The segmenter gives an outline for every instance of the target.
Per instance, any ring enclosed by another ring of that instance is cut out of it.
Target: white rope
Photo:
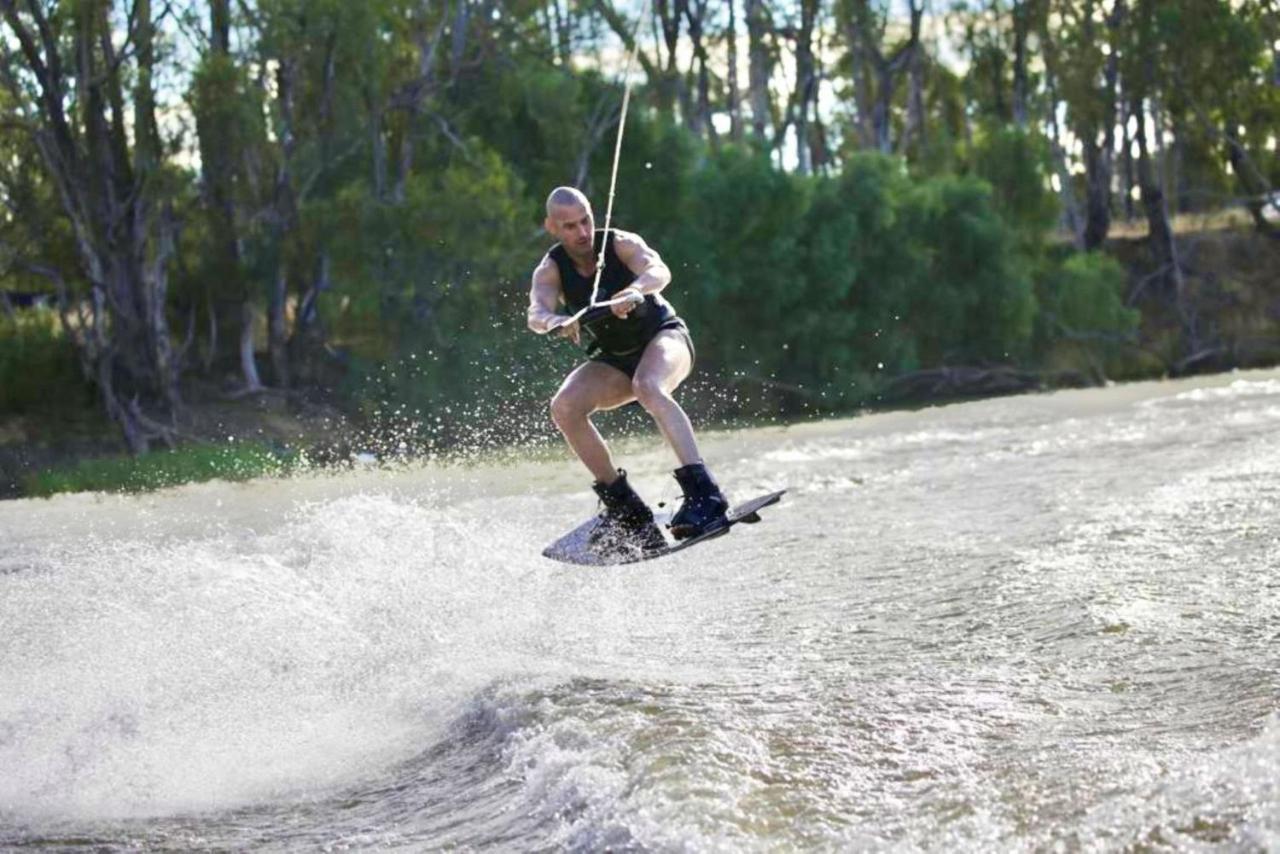
[[[632,88],[631,72],[639,46],[639,32],[648,10],[649,0],[644,0],[632,34],[632,42],[624,72],[624,93],[615,145],[600,253],[597,259],[590,303],[559,326],[564,326],[577,321],[588,311],[594,308],[618,304],[630,300],[630,296],[619,297],[598,303],[599,284],[602,276],[610,233],[611,219],[624,132]]]

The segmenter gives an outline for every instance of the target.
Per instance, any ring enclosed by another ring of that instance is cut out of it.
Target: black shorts
[[[633,378],[649,342],[631,353],[621,355],[609,353],[601,350],[590,356],[590,361],[606,364],[616,368],[626,374],[629,378]],[[682,318],[674,317],[660,325],[655,332],[655,336],[663,330],[672,329],[678,330],[683,337],[690,354],[691,362],[696,359],[696,352],[688,329]]]

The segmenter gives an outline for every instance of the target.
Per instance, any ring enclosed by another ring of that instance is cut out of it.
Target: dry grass
[[[1177,214],[1173,218],[1172,225],[1176,236],[1226,230],[1252,229],[1253,222],[1248,212],[1238,207],[1213,211]],[[1130,219],[1117,218],[1112,220],[1108,234],[1108,240],[1138,240],[1147,238],[1149,234],[1147,220],[1140,215]],[[1067,243],[1073,239],[1069,231],[1059,230],[1053,236],[1054,242]]]

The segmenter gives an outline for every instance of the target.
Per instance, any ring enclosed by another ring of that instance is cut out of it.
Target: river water
[[[74,496],[0,506],[0,847],[533,849],[686,851],[1280,849],[1280,371],[1019,397],[706,437],[703,448],[732,497],[790,488],[762,522],[666,560],[606,570],[561,566],[539,557],[540,547],[593,511],[594,500],[579,469],[567,459],[195,486],[139,497]],[[655,500],[674,491],[664,448],[635,439],[620,454],[642,494]]]

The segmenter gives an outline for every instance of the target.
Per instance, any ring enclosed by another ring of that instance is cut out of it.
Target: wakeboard
[[[732,507],[727,514],[728,525],[713,532],[674,542],[664,533],[667,543],[664,547],[646,550],[635,547],[592,548],[591,537],[602,518],[598,515],[583,523],[548,546],[542,552],[543,556],[565,563],[592,566],[618,565],[650,560],[673,554],[728,533],[738,523],[754,524],[761,521],[759,510],[779,502],[786,489],[757,497]]]

